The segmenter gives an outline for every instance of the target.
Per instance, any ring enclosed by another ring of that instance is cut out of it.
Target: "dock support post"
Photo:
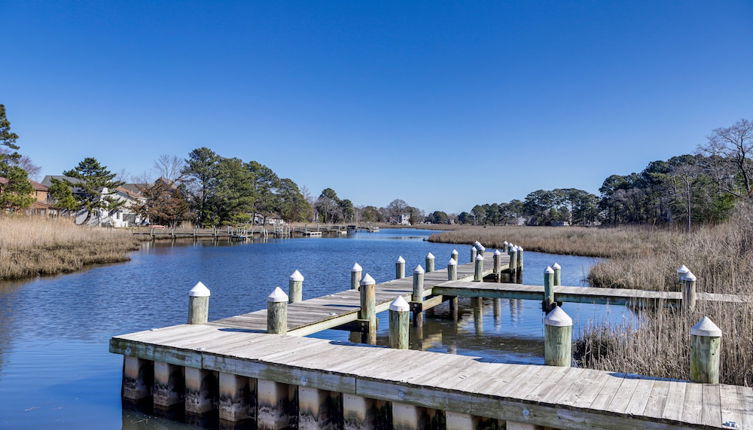
[[[355,290],[359,290],[360,283],[362,276],[362,267],[356,262],[353,266],[351,270],[351,289]]]
[[[257,403],[258,407],[257,428],[270,430],[277,429],[282,429],[297,428],[296,396],[297,392],[296,387],[285,384],[272,381],[259,379],[257,382]]]
[[[287,314],[288,296],[277,286],[274,291],[267,297],[267,332],[271,334],[287,334]]]
[[[691,311],[695,310],[696,302],[697,299],[696,294],[696,284],[697,278],[692,272],[688,271],[684,276],[685,277],[681,280],[682,286],[682,308],[687,311]]]
[[[426,273],[434,272],[435,270],[435,256],[430,252],[425,256]]]
[[[206,324],[208,321],[208,315],[210,291],[203,283],[199,282],[189,291],[188,323],[189,324]]]
[[[705,315],[691,330],[691,349],[690,372],[690,378],[692,382],[715,384],[719,384],[720,356],[721,338],[722,332],[714,322]]]
[[[298,429],[305,430],[336,430],[342,427],[341,393],[339,393],[300,386],[298,389]]]
[[[472,245],[470,251],[470,262],[473,263],[474,263],[477,256],[477,250],[475,246],[476,245]]]
[[[123,371],[122,394],[124,401],[138,404],[151,396],[151,388],[153,384],[153,370],[151,361],[125,355],[124,360]]]
[[[459,263],[459,252],[455,249],[453,249],[451,253],[451,259],[454,259],[456,263]]]
[[[501,252],[497,249],[495,251],[493,255],[493,273],[496,277],[498,282],[499,282],[501,275]]]
[[[170,364],[163,362],[154,362],[154,374],[153,403],[156,409],[168,410],[184,401],[184,383],[183,368],[179,366]]]
[[[508,421],[506,423],[506,430],[536,430],[539,428],[538,427],[532,424]]]
[[[448,263],[447,268],[448,281],[456,281],[457,279],[457,260],[451,258]]]
[[[218,400],[216,397],[218,383],[216,373],[208,370],[200,369],[189,367],[184,367],[185,387],[185,410],[187,414],[200,415],[205,414],[215,409]]]
[[[304,278],[302,274],[296,269],[291,275],[289,279],[289,303],[296,303],[302,301],[302,294]]]
[[[475,282],[479,282],[483,281],[483,271],[484,259],[483,254],[479,254],[475,259],[474,270],[474,280]]]
[[[572,363],[572,320],[561,307],[556,306],[547,315],[544,321],[545,327],[545,365],[554,366],[570,367]]]
[[[368,430],[376,428],[377,421],[376,419],[375,402],[374,400],[351,394],[343,394],[342,398],[343,402],[343,430]]]
[[[551,266],[554,272],[553,285],[556,286],[560,286],[561,284],[561,266],[557,263],[556,262]]]
[[[509,261],[508,268],[509,268],[510,280],[511,283],[515,283],[517,278],[516,274],[517,272],[517,250],[515,246],[511,245],[508,250]]]
[[[360,286],[360,303],[359,318],[368,321],[367,333],[363,333],[362,342],[373,345],[376,344],[376,326],[377,322],[376,317],[376,296],[375,281],[367,272],[361,281]]]
[[[548,266],[544,272],[544,296],[542,304],[543,311],[547,312],[551,311],[554,303],[554,270]]]
[[[390,305],[389,310],[389,337],[390,347],[398,349],[409,349],[409,315],[410,307],[409,305],[402,296],[398,296]]]
[[[219,373],[219,416],[220,420],[234,423],[243,421],[256,419],[256,380],[237,375],[225,373]]]
[[[414,269],[413,276],[413,290],[411,300],[415,303],[423,303],[424,287],[424,270],[420,264]],[[413,316],[413,325],[416,327],[421,327],[423,324],[423,311],[414,311]]]
[[[473,430],[477,428],[477,423],[474,423],[474,419],[471,415],[447,411],[446,413],[446,430]]]
[[[405,261],[403,257],[399,256],[395,264],[396,271],[395,275],[396,279],[400,279],[405,278]]]
[[[392,422],[394,430],[419,430],[429,428],[428,417],[424,408],[412,405],[396,402],[392,402]]]

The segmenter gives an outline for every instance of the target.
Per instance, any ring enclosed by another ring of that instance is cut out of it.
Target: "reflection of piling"
[[[480,335],[483,334],[483,299],[480,297],[472,297],[471,300],[471,305],[473,314],[474,326],[476,335]]]

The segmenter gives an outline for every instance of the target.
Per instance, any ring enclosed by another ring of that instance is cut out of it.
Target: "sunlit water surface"
[[[461,262],[468,260],[468,247],[427,242],[430,231],[408,230],[384,230],[378,233],[361,233],[341,238],[292,239],[246,244],[212,243],[147,244],[127,263],[93,268],[84,272],[20,283],[0,283],[0,429],[82,429],[127,428],[132,429],[183,428],[179,424],[121,410],[120,394],[122,357],[108,353],[108,339],[113,335],[185,322],[188,290],[199,280],[211,288],[210,319],[217,319],[264,308],[265,298],[276,285],[286,288],[288,276],[297,268],[305,276],[304,299],[349,289],[350,269],[357,260],[379,283],[394,278],[394,260],[402,254],[409,269],[422,262],[428,251],[437,255],[437,270],[445,267],[453,247],[460,251]],[[468,301],[461,301],[461,319],[458,325],[440,317],[446,308],[437,308],[437,318],[427,318],[422,340],[412,342],[415,348],[470,355],[486,361],[543,363],[543,316],[538,302],[517,300],[485,300],[482,325],[475,324]],[[584,277],[597,259],[526,252],[524,283],[541,284],[545,267],[556,261],[563,266],[563,285],[584,285]],[[575,334],[587,324],[618,324],[634,321],[633,313],[621,306],[566,304],[565,308],[575,321]],[[315,337],[347,341],[348,332],[327,330]],[[386,344],[386,313],[380,316],[379,343]]]

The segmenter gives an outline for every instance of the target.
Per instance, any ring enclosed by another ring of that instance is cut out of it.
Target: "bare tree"
[[[35,165],[29,157],[25,155],[21,155],[17,160],[10,158],[9,159],[13,164],[21,168],[26,171],[29,178],[37,180],[39,179],[39,174],[41,170],[40,166]],[[2,155],[10,155],[12,151],[8,148],[4,147],[0,147],[0,159]]]
[[[673,187],[675,195],[682,199],[685,207],[687,231],[690,233],[692,226],[692,207],[694,196],[694,185],[700,173],[698,167],[693,164],[686,163],[675,167],[671,170],[668,176]]]
[[[173,183],[178,182],[183,178],[183,171],[185,168],[185,161],[181,158],[173,155],[163,154],[154,162],[154,167],[157,171],[160,177],[162,177]]]
[[[699,152],[708,157],[707,170],[712,177],[731,194],[741,197],[741,193],[737,192],[736,185],[738,177],[742,184],[744,194],[749,197],[753,197],[753,121],[742,119],[729,127],[715,129],[707,139],[707,144],[699,146]],[[725,168],[725,164],[733,166],[734,174]]]

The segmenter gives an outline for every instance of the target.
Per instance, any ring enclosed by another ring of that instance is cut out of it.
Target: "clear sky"
[[[57,174],[87,156],[94,156],[114,170],[140,175],[160,153],[184,156],[194,147],[209,146],[222,155],[259,161],[317,194],[326,186],[358,204],[385,205],[397,197],[425,210],[467,211],[475,203],[507,201],[539,188],[576,187],[596,192],[606,175],[639,171],[650,161],[693,151],[711,129],[753,116],[753,1],[520,1],[303,1],[221,2],[161,1],[0,1],[0,38],[3,42],[0,93],[23,150],[48,174]]]

